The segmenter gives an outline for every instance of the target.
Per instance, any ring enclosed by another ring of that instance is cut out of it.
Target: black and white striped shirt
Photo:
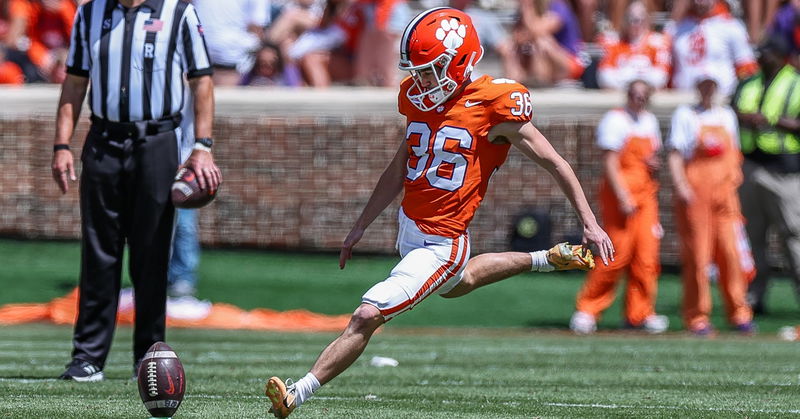
[[[203,36],[203,30],[194,7],[184,0],[147,0],[137,8],[128,10],[116,0],[93,0],[79,8],[75,18],[67,65],[67,73],[90,78],[89,104],[94,115],[113,121],[122,122],[158,119],[181,111],[184,99],[183,74],[190,78],[212,74],[211,64]]]

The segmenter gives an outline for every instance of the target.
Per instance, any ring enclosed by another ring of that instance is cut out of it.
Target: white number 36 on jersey
[[[511,114],[515,116],[520,116],[525,115],[526,117],[530,117],[532,113],[532,103],[530,93],[526,92],[515,91],[510,94],[510,98],[515,102],[515,106],[510,109]]]

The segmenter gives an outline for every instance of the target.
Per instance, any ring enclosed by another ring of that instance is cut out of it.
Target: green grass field
[[[679,279],[668,274],[661,281],[657,310],[670,316],[673,331],[658,337],[614,331],[620,324],[619,303],[610,309],[600,325],[602,333],[591,337],[574,337],[565,330],[582,277],[576,274],[526,275],[485,288],[461,299],[447,300],[435,297],[387,325],[352,368],[319,391],[315,397],[295,413],[297,418],[398,418],[421,417],[454,418],[473,417],[510,418],[555,417],[561,418],[650,417],[708,418],[729,417],[797,417],[800,413],[800,345],[776,339],[777,327],[800,322],[800,314],[787,281],[776,281],[770,297],[771,315],[757,319],[762,333],[750,339],[725,332],[715,340],[694,339],[679,331]],[[131,375],[130,328],[119,329],[106,370],[106,382],[82,384],[54,380],[69,358],[71,328],[38,324],[0,328],[0,418],[147,418]],[[244,418],[267,417],[263,383],[271,375],[300,378],[333,334],[275,333],[176,329],[168,331],[168,342],[180,355],[187,372],[187,396],[176,418]],[[330,314],[348,313],[358,304],[360,295],[391,268],[397,258],[357,256],[344,272],[337,269],[335,256],[246,251],[205,251],[201,271],[200,297],[246,308],[265,307],[279,309],[304,308]],[[41,302],[64,294],[76,284],[79,251],[76,244],[0,240],[0,254],[5,262],[0,274],[0,304],[15,302]],[[368,365],[373,356],[389,356],[401,362],[397,368],[378,368]],[[722,307],[716,302],[714,322],[723,331]]]

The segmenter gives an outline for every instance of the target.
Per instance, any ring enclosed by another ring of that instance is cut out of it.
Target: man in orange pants
[[[654,309],[659,271],[659,243],[663,232],[659,222],[657,197],[658,185],[652,173],[658,167],[656,152],[660,149],[661,141],[658,123],[654,115],[646,110],[652,89],[646,82],[639,80],[631,83],[628,88],[626,107],[608,111],[598,126],[598,145],[604,152],[605,178],[601,186],[600,194],[603,224],[617,251],[615,260],[607,265],[603,265],[590,272],[584,285],[577,295],[576,311],[570,322],[570,328],[577,334],[588,334],[596,331],[596,322],[603,311],[613,303],[617,284],[623,271],[629,273],[625,301],[625,321],[628,327],[640,328],[652,333],[662,333],[668,326],[668,319],[664,316],[656,315]]]
[[[714,105],[712,99],[717,90],[718,82],[711,71],[699,75],[696,82],[701,101],[695,106],[684,105],[678,108],[672,118],[672,129],[668,144],[671,149],[668,160],[673,182],[675,186],[676,210],[680,233],[684,291],[683,310],[684,323],[689,331],[699,336],[705,336],[715,333],[709,319],[712,303],[709,281],[709,269],[713,261],[719,269],[719,284],[729,323],[739,332],[751,335],[755,330],[752,320],[752,312],[746,301],[748,281],[755,273],[754,263],[744,228],[737,188],[742,182],[742,156],[736,140],[738,129],[736,115],[729,107]]]

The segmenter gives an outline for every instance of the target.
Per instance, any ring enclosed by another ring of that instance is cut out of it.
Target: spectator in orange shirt
[[[21,69],[14,63],[6,60],[5,51],[5,47],[0,43],[0,84],[5,84],[20,85],[24,83],[24,77]]]
[[[36,67],[39,80],[60,83],[66,75],[64,66],[72,24],[76,9],[75,3],[70,0],[9,0],[10,27],[6,39],[7,45],[22,52],[26,53],[27,60]],[[26,74],[29,78],[36,79],[35,75]]]
[[[650,18],[645,4],[641,1],[634,1],[628,7],[623,28],[621,34],[616,38],[612,32],[601,40],[606,52],[599,64],[598,75],[598,83],[602,88],[623,89],[635,80],[643,80],[655,88],[659,89],[664,87],[668,80],[670,68],[670,53],[668,40],[665,36],[650,30]]]

